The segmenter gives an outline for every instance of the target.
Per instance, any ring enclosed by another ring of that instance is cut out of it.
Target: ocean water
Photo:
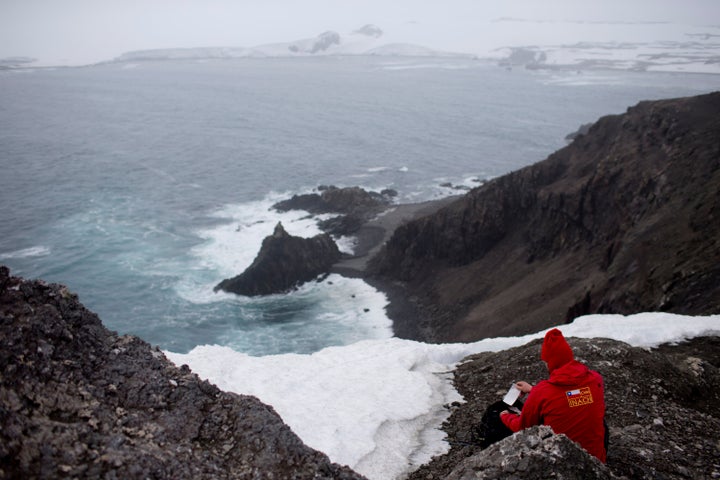
[[[280,220],[291,234],[309,236],[319,233],[314,220],[302,212],[276,213],[269,208],[274,202],[325,184],[397,189],[400,202],[421,201],[458,193],[442,183],[470,186],[540,160],[565,144],[564,136],[603,115],[619,113],[641,100],[701,94],[720,88],[718,76],[620,72],[534,72],[521,69],[508,70],[473,60],[357,57],[348,58],[252,59],[109,64],[80,68],[0,72],[0,261],[18,275],[66,284],[109,328],[138,336],[169,351],[184,353],[199,345],[220,345],[251,356],[287,353],[309,354],[329,347],[391,337],[391,325],[384,312],[386,298],[360,280],[331,276],[327,281],[307,285],[290,294],[251,299],[211,291],[220,280],[240,273],[253,260],[262,240]],[[352,239],[341,239],[344,250],[352,251]]]

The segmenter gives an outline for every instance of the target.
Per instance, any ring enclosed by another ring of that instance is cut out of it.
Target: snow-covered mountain
[[[390,43],[385,40],[384,32],[377,26],[369,24],[344,35],[334,31],[326,31],[316,36],[289,42],[266,44],[248,48],[233,47],[157,49],[127,52],[113,60],[119,62],[150,60],[225,58],[314,56],[331,55],[374,55],[397,56],[460,56],[469,57],[473,55],[441,51],[419,45],[404,43]]]
[[[351,31],[328,30],[317,35],[291,41],[267,43],[249,47],[238,46],[139,50],[131,51],[114,58],[114,62],[173,59],[219,59],[253,57],[289,57],[339,55],[359,55],[464,57],[489,61],[508,68],[517,67],[576,70],[610,69],[720,74],[720,25],[712,19],[695,24],[685,23],[681,19],[657,21],[628,20],[624,21],[592,20],[585,16],[581,18],[564,18],[555,16],[546,18],[518,18],[514,17],[449,19],[440,17],[435,21],[400,21],[389,19],[383,29],[371,23]],[[84,64],[76,62],[62,63],[42,58],[19,62],[16,57],[0,61],[0,68],[5,69]]]

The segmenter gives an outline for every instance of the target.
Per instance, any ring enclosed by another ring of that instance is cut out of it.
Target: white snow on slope
[[[451,385],[452,371],[457,363],[469,354],[513,348],[545,335],[544,331],[525,336],[487,339],[475,343],[435,345],[399,339],[369,340],[342,347],[327,348],[310,355],[289,354],[254,358],[221,346],[199,346],[187,354],[165,353],[176,365],[188,364],[194,372],[225,390],[256,396],[274,407],[290,427],[310,446],[326,453],[335,463],[346,464],[372,479],[394,479],[449,449],[439,428],[448,413],[442,405],[462,399]],[[692,317],[660,313],[644,313],[629,316],[613,315],[593,315],[577,318],[573,324],[558,326],[566,336],[587,338],[606,337],[642,347],[651,347],[668,342],[676,342],[697,336],[720,334],[720,316]]]

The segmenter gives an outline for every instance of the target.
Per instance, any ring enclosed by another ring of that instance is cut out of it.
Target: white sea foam
[[[226,390],[254,395],[274,407],[295,432],[310,446],[325,452],[333,461],[350,466],[372,479],[394,479],[448,449],[439,428],[448,413],[442,405],[461,399],[451,386],[449,373],[466,355],[486,351],[497,351],[521,345],[544,336],[544,331],[524,336],[487,339],[471,344],[433,345],[393,338],[363,341],[343,347],[326,348],[311,355],[286,354],[253,358],[226,347],[198,346],[188,354],[166,353],[177,364],[188,364],[195,372]],[[644,347],[720,332],[720,316],[692,317],[660,313],[646,313],[626,317],[618,315],[593,315],[580,318],[571,324],[559,326],[565,335],[585,338],[606,337]]]
[[[40,257],[49,255],[51,252],[49,248],[44,246],[36,246],[27,248],[5,253],[0,253],[0,260],[13,259],[17,259],[33,257]]]
[[[190,263],[181,279],[176,286],[176,291],[180,297],[192,303],[202,304],[235,299],[235,295],[213,292],[213,287],[222,280],[237,275],[245,270],[252,262],[259,250],[263,239],[272,233],[278,222],[282,222],[285,229],[290,231],[294,228],[293,221],[299,218],[297,211],[285,214],[270,209],[280,197],[274,193],[262,200],[224,206],[209,215],[219,220],[219,224],[195,232],[204,241],[190,250],[190,257],[196,261]]]
[[[315,221],[332,215],[311,216],[305,211],[277,212],[270,206],[289,195],[273,194],[262,200],[226,206],[211,214],[222,222],[196,233],[204,241],[190,251],[191,261],[175,285],[175,291],[182,299],[197,305],[222,304],[231,320],[226,331],[217,341],[222,344],[247,352],[270,351],[315,351],[327,345],[343,345],[365,339],[389,338],[392,334],[391,323],[384,311],[387,300],[385,296],[359,279],[351,279],[332,274],[321,282],[308,282],[289,294],[258,297],[249,297],[213,291],[214,287],[223,279],[233,277],[244,271],[254,260],[265,237],[271,234],[279,221],[292,236],[310,237],[321,233]],[[355,242],[354,237],[342,237],[338,242],[341,250],[351,253]],[[292,335],[287,335],[288,329],[294,330]]]
[[[352,236],[344,236],[334,239],[340,251],[344,253],[352,255],[357,245],[357,238]]]
[[[262,200],[239,204],[227,205],[211,215],[224,221],[221,225],[199,231],[198,235],[206,241],[194,249],[193,254],[199,258],[203,266],[215,269],[221,276],[234,275],[246,269],[252,262],[259,250],[264,238],[272,234],[278,222],[281,222],[285,230],[291,235],[307,238],[321,233],[316,223],[316,217],[310,217],[307,212],[299,211],[279,212],[271,208],[273,204],[284,197],[274,194]]]

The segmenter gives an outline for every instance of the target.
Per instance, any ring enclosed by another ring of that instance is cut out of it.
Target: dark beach
[[[367,271],[368,262],[377,254],[385,243],[390,239],[397,228],[405,223],[434,213],[457,200],[461,196],[453,196],[419,203],[403,204],[395,205],[363,225],[356,235],[357,241],[354,256],[343,259],[334,265],[331,272],[353,278],[361,278],[367,283],[385,294],[389,300],[386,309],[387,316],[393,321],[393,331],[395,335],[402,338],[413,339],[427,338],[428,332],[421,332],[417,320],[417,306],[398,282],[390,281],[385,278],[369,275]]]
[[[368,261],[376,254],[399,226],[409,221],[434,213],[441,208],[460,198],[457,195],[445,198],[418,203],[404,204],[395,205],[364,224],[356,234],[357,242],[354,255],[339,261],[331,271],[348,277],[359,278],[365,278]]]

